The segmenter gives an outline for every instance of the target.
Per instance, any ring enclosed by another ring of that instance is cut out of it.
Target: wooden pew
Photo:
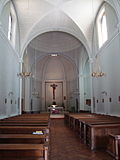
[[[80,115],[81,114],[77,115],[74,115],[70,116],[70,123],[69,121],[70,125],[69,123],[70,128],[75,129],[76,120],[80,119],[81,117],[81,119],[84,118],[90,118],[88,119],[93,118],[97,117],[96,116],[92,114],[84,114]]]
[[[69,125],[70,129],[71,128],[80,135],[80,138],[83,139],[85,138],[86,130],[86,123],[93,124],[102,124],[106,123],[104,124],[120,123],[120,118],[112,116],[105,115],[89,114],[70,114],[69,117],[70,120],[69,121],[70,124]]]
[[[93,122],[96,118],[97,119],[101,118],[101,115],[91,114],[81,114],[83,115],[79,114],[78,115],[74,115],[70,116],[70,126],[69,124],[70,128],[72,128],[74,130],[76,130],[74,131],[80,135],[81,138],[82,136],[82,134],[84,126],[83,126],[81,122],[85,120],[93,120]]]
[[[7,118],[0,120],[0,126],[6,126],[4,125],[9,126],[19,126],[17,125],[22,126],[49,126],[50,119],[50,115],[48,114],[39,114],[31,115],[33,114],[29,115],[31,114],[26,114],[24,115],[20,115],[8,118]]]
[[[119,160],[120,158],[120,135],[116,134],[109,134],[109,142],[107,147],[107,151],[115,160]]]
[[[3,119],[6,120],[4,119],[9,119],[21,117],[25,117],[34,118],[32,117],[37,118],[46,117],[50,117],[50,114],[48,113],[42,113],[38,114],[23,114],[10,117]]]
[[[47,117],[38,117],[40,118],[35,117],[29,118],[31,117],[25,117],[19,116],[21,117],[12,118],[4,119],[0,120],[0,123],[3,122],[16,121],[16,120],[21,121],[49,121],[49,118]]]
[[[2,159],[11,160],[15,159],[17,158],[27,160],[25,159],[29,159],[33,158],[31,159],[35,160],[39,158],[41,160],[47,160],[48,158],[48,147],[43,144],[0,144],[0,157],[2,157]]]
[[[65,123],[69,123],[69,125],[68,126],[75,130],[75,132],[79,133],[80,137],[81,139],[82,137],[83,142],[87,144],[92,150],[95,149],[106,149],[106,148],[108,141],[108,133],[117,132],[115,131],[120,131],[120,118],[118,117],[105,115],[89,114],[67,114],[66,117]]]
[[[12,121],[10,122],[15,121],[28,121],[26,122],[32,121],[30,122],[34,121],[38,121],[43,122],[41,121],[45,122],[43,121],[49,122],[50,118],[50,115],[48,114],[41,114],[43,115],[39,114],[33,116],[31,113],[31,115],[29,114],[30,115],[24,114],[26,115],[20,115],[16,116],[3,119],[0,120],[0,123],[7,122]]]
[[[86,127],[86,142],[88,146],[89,146],[91,150],[98,149],[105,149],[107,148],[108,140],[108,134],[113,133],[120,132],[120,124],[97,124],[93,125],[91,124],[87,124]]]
[[[80,137],[84,143],[84,144],[88,143],[85,141],[87,141],[86,137],[87,139],[86,134],[87,134],[86,131],[87,133],[86,128],[87,124],[91,125],[89,124],[94,125],[99,125],[114,124],[120,124],[120,120],[119,119],[117,120],[116,118],[106,119],[105,117],[101,117],[99,120],[99,117],[94,118],[96,119],[89,119],[79,120],[80,122],[79,121],[80,125]]]
[[[87,117],[89,116],[85,117],[87,116],[76,118],[75,119],[75,128],[74,126],[75,131],[79,134],[80,139],[83,139],[84,137],[84,132],[85,134],[84,130],[85,132],[84,125],[84,121],[94,121],[99,118],[99,117],[92,115],[94,116]]]
[[[32,133],[37,131],[41,131],[45,134],[49,134],[49,127],[44,126],[40,127],[42,126],[0,126],[0,134],[32,134]]]
[[[9,122],[4,122],[0,123],[0,126],[7,126],[5,125],[10,126],[19,126],[17,125],[22,126],[49,126],[48,122],[44,121],[39,122],[41,121],[26,121],[28,122],[24,121],[7,121]]]
[[[72,121],[71,123],[72,120],[70,119],[73,117],[79,117],[88,115],[92,115],[89,113],[65,113],[64,116],[64,121],[66,125],[71,126]]]
[[[1,156],[3,160],[16,160],[20,158],[21,160],[25,159],[26,160],[47,160],[48,158],[48,154],[49,134],[49,114],[33,114],[35,115],[27,114],[23,114],[25,115],[21,115],[8,118],[0,120],[0,158]],[[40,131],[44,134],[40,135],[36,135],[36,132],[39,132]],[[47,146],[46,144],[47,141]],[[6,152],[7,154],[4,153]]]
[[[14,143],[18,144],[22,143],[23,144],[43,144],[47,142],[49,142],[49,137],[46,133],[46,136],[45,134],[41,135],[35,134],[0,134],[0,144],[8,144],[12,143],[10,144],[16,144]]]

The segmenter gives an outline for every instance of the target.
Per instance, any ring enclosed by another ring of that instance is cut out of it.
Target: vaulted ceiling
[[[93,26],[93,21],[98,10],[98,9],[103,1],[104,0],[13,0],[13,2],[15,6],[17,12],[20,29],[21,50],[21,54],[23,54],[25,48],[29,43],[32,39],[43,33],[51,31],[60,31],[64,32],[69,33],[79,39],[88,51],[91,47],[92,36]],[[45,46],[41,49],[45,49],[46,46]],[[58,44],[56,45],[59,45],[59,41]],[[39,40],[39,38],[36,39]]]
[[[80,44],[80,41],[71,35],[63,32],[49,32],[45,33],[41,35],[40,35],[31,41],[30,46],[33,48],[37,48],[35,49],[41,51],[39,52],[54,53],[60,53],[67,52],[78,48],[83,44]]]
[[[54,32],[47,32],[38,36],[31,41],[28,46],[25,52],[24,57],[24,64],[26,69],[28,65],[31,68],[37,67],[38,72],[43,71],[44,66],[48,64],[48,62],[56,62],[52,60],[55,60],[59,64],[57,61],[60,61],[61,65],[63,68],[67,68],[66,65],[67,64],[69,63],[69,67],[70,69],[71,65],[77,70],[77,68],[79,64],[79,58],[81,54],[80,53],[81,51],[84,47],[80,41],[73,36],[64,32],[52,31]],[[55,57],[50,56],[53,54],[59,55]],[[57,67],[59,65],[53,65]],[[54,67],[53,68],[54,70]]]

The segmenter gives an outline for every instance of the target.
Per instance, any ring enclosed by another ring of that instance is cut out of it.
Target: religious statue
[[[55,92],[57,85],[56,84],[52,84],[51,86],[53,89],[53,100],[55,100]]]

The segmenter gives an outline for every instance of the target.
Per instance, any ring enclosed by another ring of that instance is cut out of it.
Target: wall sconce
[[[32,95],[35,96],[39,97],[39,92],[33,92]]]
[[[11,90],[8,94],[8,96],[10,96],[14,95],[14,94]]]
[[[91,76],[92,74],[92,78],[93,77],[97,78],[105,76],[105,73],[101,71],[102,72],[92,72]]]
[[[97,78],[105,76],[105,74],[106,73],[102,72],[101,63],[100,57],[101,56],[97,55],[96,56],[93,63],[93,71],[91,75],[91,76]]]
[[[39,97],[39,93],[40,92],[36,91],[35,87],[34,90],[32,93],[33,96],[38,97]]]
[[[101,94],[105,94],[107,97],[107,92],[106,91],[102,91]]]
[[[25,78],[31,76],[33,74],[30,72],[21,72],[16,75],[22,78]]]

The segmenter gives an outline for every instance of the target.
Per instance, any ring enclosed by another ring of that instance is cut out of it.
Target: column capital
[[[92,57],[90,59],[89,57],[89,62],[92,63],[93,63],[95,59],[96,58]]]
[[[19,63],[23,63],[23,59],[21,58],[19,58]]]

